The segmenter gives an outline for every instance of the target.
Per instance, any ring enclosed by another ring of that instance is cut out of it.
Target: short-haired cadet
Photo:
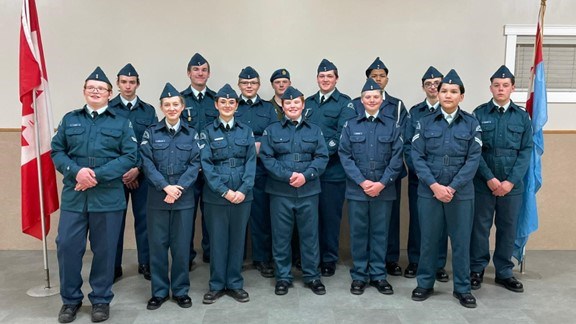
[[[92,305],[91,318],[92,322],[100,322],[109,319],[109,306],[114,296],[112,290],[116,250],[126,203],[122,176],[136,164],[137,143],[130,120],[121,116],[109,108],[109,101],[112,91],[112,85],[101,68],[97,67],[85,81],[83,90],[85,105],[81,108],[69,112],[63,117],[51,142],[51,156],[56,168],[63,176],[63,187],[61,197],[61,209],[56,240],[60,282],[60,293],[63,304],[59,313],[58,322],[67,323],[74,321],[83,301],[84,295],[81,289],[83,281],[81,272],[88,236],[93,254],[89,279],[92,291],[87,295]]]
[[[306,286],[319,295],[325,294],[326,290],[320,279],[319,263],[318,218],[318,202],[321,189],[319,177],[324,171],[328,162],[328,152],[321,128],[303,118],[302,113],[305,106],[303,93],[290,86],[282,96],[285,119],[268,126],[262,136],[260,158],[269,174],[266,183],[266,192],[270,194],[273,253],[276,279],[275,295],[286,295],[294,278],[291,272],[291,243],[293,229],[296,225],[299,231],[302,269],[302,277]]]
[[[382,114],[389,115],[396,119],[398,125],[403,131],[408,118],[408,114],[403,102],[399,99],[390,95],[385,90],[389,80],[389,68],[377,57],[365,71],[366,77],[374,80],[384,91],[382,104],[380,109]],[[386,258],[386,266],[388,274],[398,276],[402,274],[402,269],[398,263],[400,252],[400,215],[401,189],[402,179],[407,175],[407,171],[404,165],[400,175],[396,180],[395,186],[397,199],[394,202],[389,228],[387,253]],[[361,103],[361,97],[353,99],[354,106],[358,115],[364,114],[364,107]]]
[[[393,294],[393,289],[386,279],[387,275],[385,263],[389,225],[393,202],[396,198],[395,181],[402,169],[402,138],[401,129],[396,126],[396,120],[389,115],[380,114],[379,110],[382,102],[382,89],[374,80],[369,78],[361,91],[361,99],[365,109],[365,113],[348,121],[343,128],[339,151],[340,158],[347,176],[346,195],[348,202],[348,216],[350,227],[350,242],[353,265],[350,271],[352,279],[351,293],[357,295],[363,294],[368,283],[383,294]]]
[[[215,92],[207,87],[207,82],[210,76],[210,64],[201,54],[195,53],[191,58],[188,64],[187,70],[187,74],[190,80],[190,86],[180,93],[185,100],[186,105],[180,118],[199,133],[208,125],[218,118],[218,111],[214,108],[215,96]],[[190,259],[189,270],[192,270],[193,261],[197,253],[194,248],[194,238],[197,209],[200,208],[202,215],[202,238],[201,245],[203,252],[202,261],[208,264],[209,260],[209,235],[207,230],[203,213],[203,203],[201,202],[202,190],[204,183],[204,178],[201,173],[195,183],[194,191],[195,207],[193,214],[194,218],[190,251]]]
[[[455,70],[450,70],[439,85],[439,94],[440,108],[420,118],[412,142],[412,160],[420,182],[418,189],[419,198],[418,203],[419,214],[427,217],[420,217],[421,239],[421,250],[417,275],[417,288],[412,291],[412,299],[416,301],[424,301],[433,294],[441,241],[443,237],[443,232],[447,231],[451,244],[452,251],[453,287],[453,296],[458,299],[461,305],[468,308],[476,308],[476,299],[471,293],[469,273],[470,269],[469,251],[474,212],[474,190],[473,179],[479,164],[482,146],[480,125],[474,116],[460,108],[459,104],[464,98],[464,85]]]
[[[472,289],[479,289],[483,280],[484,272],[490,261],[490,246],[489,239],[492,223],[496,226],[495,248],[492,259],[496,270],[495,279],[496,284],[515,292],[524,292],[523,284],[514,277],[513,272],[514,265],[511,259],[515,244],[517,219],[521,209],[523,193],[525,189],[523,179],[529,165],[531,153],[533,148],[532,125],[528,114],[523,107],[516,105],[509,97],[515,89],[515,77],[506,66],[502,65],[490,78],[490,88],[492,99],[476,108],[474,113],[482,128],[482,137],[483,149],[479,168],[474,181],[476,191],[474,225],[472,233],[471,252],[471,281]]]
[[[418,261],[420,256],[421,234],[419,222],[419,217],[417,205],[418,197],[418,187],[419,181],[411,157],[411,140],[415,133],[417,123],[421,117],[429,113],[433,113],[439,108],[438,91],[438,86],[442,80],[443,76],[436,68],[430,66],[422,77],[422,88],[426,95],[424,100],[411,108],[406,123],[404,141],[404,157],[408,170],[408,179],[409,211],[410,215],[407,248],[408,259],[409,263],[404,272],[404,276],[408,278],[412,278],[416,277],[418,266]],[[445,234],[440,247],[436,280],[442,282],[446,282],[450,279],[444,268],[446,263],[447,251],[447,234]]]
[[[140,85],[139,75],[132,64],[128,63],[118,72],[116,83],[119,89],[119,94],[109,102],[109,109],[114,111],[119,115],[129,119],[132,123],[134,132],[138,143],[142,140],[142,136],[147,127],[157,122],[157,118],[155,110],[153,106],[145,102],[138,96],[136,92]],[[132,202],[132,211],[134,218],[134,228],[136,240],[138,267],[138,273],[143,274],[145,279],[150,280],[149,255],[149,248],[146,219],[147,182],[142,172],[142,162],[139,152],[136,165],[123,175],[122,180],[125,186],[125,192],[126,202],[131,196]],[[125,221],[127,208],[124,213],[124,217],[117,247],[114,280],[122,276],[122,263]]]
[[[185,106],[184,99],[170,83],[166,84],[160,96],[160,106],[165,118],[145,130],[140,147],[143,170],[148,181],[147,219],[151,259],[151,297],[147,304],[147,309],[152,310],[158,309],[169,297],[171,291],[173,300],[183,309],[193,306],[189,294],[190,283],[188,270],[189,254],[194,206],[194,183],[197,179],[200,163],[199,134],[179,118]]]
[[[253,196],[253,201],[250,213],[250,229],[253,265],[260,273],[264,277],[270,278],[274,277],[274,270],[271,263],[272,259],[272,246],[269,196],[265,191],[265,186],[267,173],[260,159],[257,159],[256,176],[252,192]],[[260,146],[262,134],[269,125],[277,121],[277,115],[271,103],[263,100],[258,94],[260,86],[260,76],[256,70],[249,66],[242,69],[238,77],[238,83],[241,93],[238,99],[238,106],[234,118],[252,129],[255,141],[256,153],[258,154]]]
[[[212,304],[225,293],[240,302],[249,302],[249,295],[244,289],[244,281],[241,275],[247,226],[253,201],[252,190],[256,173],[256,150],[253,132],[250,127],[236,118],[235,114],[238,107],[238,94],[227,84],[216,93],[216,108],[219,112],[219,118],[205,128],[201,134],[203,145],[201,151],[201,165],[206,179],[202,198],[205,204],[205,215],[207,227],[211,238],[211,253],[209,291],[203,296],[203,303]]]
[[[320,127],[327,145],[329,154],[329,160],[326,170],[320,179],[321,189],[319,200],[319,235],[321,264],[320,265],[322,276],[330,276],[334,275],[339,257],[339,250],[340,230],[346,183],[346,177],[337,152],[342,128],[346,121],[356,116],[350,97],[340,92],[336,87],[339,76],[337,67],[327,59],[323,59],[317,69],[317,83],[320,90],[306,99],[303,117],[308,121]]]
[[[269,101],[273,106],[277,114],[278,120],[281,120],[283,116],[282,104],[281,97],[285,91],[291,84],[290,74],[288,70],[283,68],[274,71],[270,78],[271,85],[274,91],[274,95]]]

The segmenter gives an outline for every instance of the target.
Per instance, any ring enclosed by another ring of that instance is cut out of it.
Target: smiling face
[[[184,101],[182,97],[178,96],[172,97],[161,98],[161,109],[165,117],[167,122],[171,125],[176,125],[184,108]]]
[[[291,120],[297,120],[302,114],[305,105],[304,102],[304,97],[302,96],[303,97],[299,97],[292,99],[283,99],[282,101],[282,105],[284,113],[287,118]]]
[[[190,79],[192,87],[199,91],[203,90],[206,86],[207,81],[210,76],[210,68],[207,62],[202,65],[198,66],[191,66],[188,70],[188,76]]]
[[[84,89],[84,95],[87,105],[94,109],[99,109],[105,107],[108,103],[109,99],[111,98],[112,92],[111,86],[105,82],[101,81],[93,80],[89,80],[85,82]]]
[[[236,110],[238,106],[238,102],[236,99],[232,98],[227,98],[219,97],[215,102],[215,106],[216,108],[219,112],[219,117],[223,120],[227,122],[231,120],[233,117]]]
[[[515,89],[515,86],[510,78],[494,78],[491,83],[490,90],[492,94],[494,99],[500,106],[504,106],[509,102],[511,94]]]
[[[446,113],[450,114],[456,110],[460,102],[462,102],[464,98],[464,94],[461,93],[460,86],[456,84],[443,83],[439,91],[438,96],[441,105],[443,109]]]
[[[323,72],[319,72],[317,76],[317,82],[321,92],[325,94],[330,92],[335,89],[338,79],[334,70],[330,70],[330,71]]]
[[[364,91],[361,95],[361,101],[365,108],[366,112],[367,112],[371,115],[374,115],[379,109],[383,101],[382,91],[378,90],[370,90],[368,91]]]
[[[120,75],[117,80],[117,84],[119,91],[123,98],[130,100],[134,99],[136,95],[136,91],[139,86],[139,82],[138,77],[134,76],[130,76]]]

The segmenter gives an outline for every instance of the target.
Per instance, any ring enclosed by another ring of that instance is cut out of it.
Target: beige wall
[[[507,24],[535,24],[540,0],[456,0],[434,1],[410,0],[261,0],[241,1],[219,0],[204,1],[184,0],[159,1],[151,0],[96,1],[82,0],[36,0],[39,12],[55,120],[59,121],[65,112],[82,105],[81,81],[99,64],[112,79],[125,63],[132,61],[142,76],[141,97],[155,105],[165,82],[169,81],[182,90],[189,84],[185,71],[188,60],[194,52],[201,52],[212,64],[212,76],[208,84],[216,90],[225,83],[235,84],[240,68],[251,65],[259,71],[263,80],[262,95],[268,99],[272,93],[267,81],[272,71],[280,67],[288,67],[293,77],[294,85],[308,95],[315,91],[315,70],[324,56],[335,62],[340,71],[339,89],[356,98],[365,80],[364,69],[379,55],[391,71],[388,93],[403,99],[408,107],[423,99],[419,78],[430,64],[444,71],[456,68],[468,89],[462,107],[470,110],[490,97],[488,90],[488,77],[505,61],[505,38],[502,27]],[[20,109],[18,99],[18,50],[21,0],[0,0],[0,42],[2,46],[0,65],[0,99],[4,108],[0,128],[18,128],[20,124]],[[545,23],[549,26],[575,24],[576,0],[549,0]],[[576,105],[551,105],[549,122],[545,129],[575,129],[572,121],[576,116]]]
[[[576,172],[570,172],[576,164],[576,153],[573,149],[576,145],[576,133],[568,134],[554,134],[546,133],[545,138],[545,152],[543,162],[543,187],[537,196],[540,221],[540,228],[531,238],[528,244],[528,249],[539,250],[576,250],[576,238],[573,231],[576,226],[576,221],[573,204],[576,200],[576,195],[573,189],[576,178]],[[0,159],[0,177],[3,181],[0,198],[0,250],[41,249],[42,247],[39,241],[21,233],[20,212],[19,138],[20,134],[16,132],[0,132],[0,147],[3,147],[3,155]],[[406,247],[408,213],[406,184],[403,189],[401,217],[402,247]],[[127,223],[126,240],[126,248],[135,248],[131,213]],[[54,248],[54,240],[56,236],[59,212],[55,212],[52,218],[52,229],[48,237],[49,248]],[[347,218],[342,221],[342,240],[341,249],[346,255],[349,250],[348,245]]]

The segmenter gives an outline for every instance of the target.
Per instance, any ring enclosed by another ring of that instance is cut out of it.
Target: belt
[[[93,168],[101,166],[115,159],[115,158],[93,157],[77,157],[72,159],[79,165],[79,166]]]
[[[305,162],[313,161],[312,160],[312,154],[304,153],[288,153],[290,154],[286,154],[278,156],[278,160],[281,161]]]
[[[512,149],[494,148],[490,148],[488,149],[484,149],[483,152],[494,155],[495,156],[509,156],[516,157],[518,154],[518,150]]]
[[[371,171],[379,169],[384,170],[388,165],[388,163],[379,161],[368,161],[368,163],[364,162],[365,163],[359,162],[358,161],[359,167],[359,168]]]
[[[243,160],[245,159],[235,158],[229,158],[229,159],[217,161],[214,161],[214,165],[219,166],[225,165],[226,166],[233,167],[237,167],[244,166],[245,161]]]
[[[465,162],[465,158],[463,157],[453,157],[446,155],[442,156],[428,156],[428,161],[433,163],[436,162],[446,166],[459,166],[464,164]]]

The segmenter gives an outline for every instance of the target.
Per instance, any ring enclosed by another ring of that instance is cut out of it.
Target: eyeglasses
[[[423,86],[427,88],[434,87],[439,87],[437,86],[441,83],[437,81],[433,82],[425,82]]]
[[[244,86],[248,86],[249,85],[254,86],[259,85],[259,82],[257,81],[239,81],[239,84]]]
[[[83,88],[88,92],[93,92],[102,93],[106,92],[111,91],[111,90],[107,88],[101,87],[88,86],[88,87]]]

